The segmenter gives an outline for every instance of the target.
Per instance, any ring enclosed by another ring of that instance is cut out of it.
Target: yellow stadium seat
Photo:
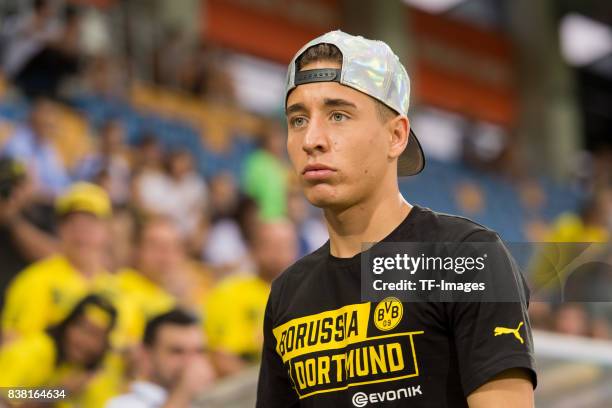
[[[154,112],[162,116],[171,117],[189,123],[200,135],[204,143],[215,151],[222,151],[231,145],[231,136],[235,130],[246,136],[256,134],[261,127],[262,119],[256,116],[234,108],[208,102],[180,91],[159,87],[141,82],[135,82],[131,88],[131,102],[138,109]]]

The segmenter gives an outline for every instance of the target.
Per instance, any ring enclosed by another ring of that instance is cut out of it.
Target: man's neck
[[[381,200],[372,199],[370,203],[361,203],[339,212],[328,210],[324,212],[330,238],[330,251],[333,256],[341,258],[350,258],[363,251],[363,243],[369,243],[378,242],[386,237],[404,220],[413,207],[407,203],[397,189],[396,194],[391,194]]]
[[[66,251],[64,254],[72,266],[88,279],[93,277],[99,273],[105,270],[103,265],[102,256],[80,256]]]

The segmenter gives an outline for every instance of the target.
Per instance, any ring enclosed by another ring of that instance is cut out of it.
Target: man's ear
[[[402,115],[398,115],[387,122],[387,129],[389,133],[389,140],[390,144],[389,149],[389,158],[395,159],[398,158],[405,149],[407,145],[408,141],[410,125],[408,118]]]

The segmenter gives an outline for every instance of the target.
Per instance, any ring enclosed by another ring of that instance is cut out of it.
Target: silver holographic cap
[[[376,99],[400,114],[406,116],[409,108],[410,82],[407,72],[398,58],[387,44],[381,41],[367,39],[361,36],[354,36],[336,29],[310,41],[297,52],[289,65],[288,70],[285,102],[291,90],[300,85],[315,82],[336,82],[355,89]],[[341,69],[328,68],[297,71],[296,61],[308,48],[319,44],[328,44],[335,45],[342,54],[342,64]],[[407,146],[398,161],[398,176],[408,176],[418,174],[424,168],[425,160],[422,149],[414,132],[411,128]]]

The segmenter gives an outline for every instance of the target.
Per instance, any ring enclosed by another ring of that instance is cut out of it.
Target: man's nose
[[[317,151],[322,152],[329,150],[329,136],[328,131],[326,127],[320,120],[313,118],[307,130],[303,139],[303,150],[308,154],[312,154]]]

